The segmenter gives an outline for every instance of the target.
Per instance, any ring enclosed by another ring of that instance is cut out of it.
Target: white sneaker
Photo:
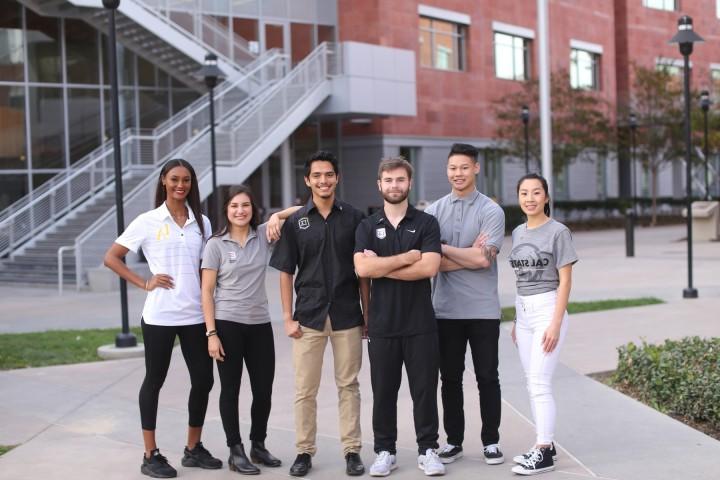
[[[396,460],[396,456],[387,451],[382,451],[378,453],[374,462],[370,468],[369,475],[376,477],[384,477],[390,475],[391,471],[397,468]]]
[[[434,449],[427,449],[424,455],[418,455],[418,468],[424,471],[427,476],[439,476],[445,474],[445,467],[436,453]]]

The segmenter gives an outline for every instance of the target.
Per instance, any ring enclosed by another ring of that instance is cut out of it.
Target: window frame
[[[642,0],[643,7],[651,9],[660,11],[675,12],[679,11],[679,0],[659,0],[664,4],[661,6],[657,6],[651,3],[651,1],[659,1],[657,0]],[[668,2],[672,2],[672,8],[667,7]]]
[[[426,14],[420,13],[418,17],[418,27],[420,34],[418,37],[419,43],[420,55],[419,53],[421,67],[450,72],[463,72],[467,71],[467,57],[466,52],[468,25],[450,20],[431,16]],[[452,27],[452,32],[451,34],[453,49],[449,51],[454,55],[453,62],[457,68],[445,68],[438,66],[437,55],[435,40],[436,34],[448,35],[449,33],[434,29],[434,22],[443,23]],[[428,33],[430,41],[430,65],[423,63],[422,46],[423,37],[422,32]],[[430,22],[429,28],[420,25],[420,21],[424,19]]]
[[[582,89],[592,91],[602,91],[601,72],[601,65],[602,53],[586,49],[571,45],[570,58],[570,84],[573,89]],[[580,72],[576,52],[589,55],[591,61],[592,71],[592,85],[588,86],[580,85],[579,81],[580,77]],[[573,85],[573,75],[574,71],[578,81],[578,85]]]
[[[493,60],[495,72],[495,78],[505,80],[517,81],[522,82],[530,80],[532,77],[531,66],[532,38],[505,31],[501,29],[493,29]],[[512,65],[513,73],[512,78],[504,77],[499,75],[498,68],[497,35],[503,35],[511,38],[513,44],[511,47],[513,52]],[[523,69],[523,74],[522,78],[518,78],[515,69],[515,57],[516,49],[514,45],[515,39],[520,39],[522,43]]]

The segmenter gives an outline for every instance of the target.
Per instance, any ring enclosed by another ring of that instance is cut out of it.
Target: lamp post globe
[[[694,43],[703,42],[703,38],[693,31],[693,22],[691,17],[683,14],[678,21],[678,30],[669,43],[677,43],[681,54],[683,55],[684,89],[684,125],[685,147],[686,177],[687,243],[688,285],[683,291],[683,298],[698,298],[698,291],[693,286],[692,261],[692,192],[691,177],[692,173],[691,156],[692,145],[691,140],[690,113],[690,76],[689,57],[693,51]]]

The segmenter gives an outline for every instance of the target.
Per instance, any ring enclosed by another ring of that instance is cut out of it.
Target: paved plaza
[[[554,384],[558,408],[557,442],[560,455],[556,472],[543,475],[542,479],[716,479],[720,443],[589,378],[585,374],[615,369],[616,347],[630,341],[659,341],[691,335],[720,336],[720,242],[695,243],[695,283],[701,298],[683,301],[681,293],[687,282],[684,230],[681,226],[651,228],[636,231],[636,258],[625,258],[623,231],[577,232],[574,237],[580,260],[574,271],[571,301],[652,296],[664,299],[666,304],[573,315]],[[139,473],[142,451],[136,395],[144,373],[142,358],[0,372],[0,426],[0,444],[21,444],[0,458],[0,479],[121,479],[146,478]],[[465,458],[448,466],[448,478],[511,479],[510,456],[527,450],[534,437],[528,400],[518,357],[509,335],[510,324],[504,324],[499,342],[503,409],[501,444],[507,463],[490,467],[483,462],[477,394],[472,371],[467,370],[465,381],[466,427]],[[68,292],[60,298],[55,290],[1,287],[0,333],[67,328],[111,327],[119,325],[118,294]],[[279,469],[262,468],[262,477],[285,477],[294,458],[293,375],[289,341],[282,332],[276,272],[268,274],[268,290],[276,337],[277,362],[272,411],[267,445],[285,464]],[[188,377],[178,350],[159,401],[158,443],[182,478],[213,479],[238,478],[229,470],[201,471],[180,467],[185,432]],[[329,349],[318,399],[318,452],[308,479],[315,480],[344,478],[344,467],[338,435],[336,396]],[[399,396],[398,455],[399,468],[392,478],[423,478],[417,466],[409,393],[404,383]],[[212,453],[226,460],[226,450],[217,404],[220,382],[215,378],[203,441]],[[367,355],[361,381],[364,448],[362,454],[367,466],[373,461],[371,419],[372,406]],[[509,242],[499,256],[501,304],[511,305],[514,293],[514,275],[506,263]],[[246,383],[241,392],[241,431],[246,439],[249,431],[249,390]],[[130,291],[131,323],[138,324],[143,297],[142,291]]]

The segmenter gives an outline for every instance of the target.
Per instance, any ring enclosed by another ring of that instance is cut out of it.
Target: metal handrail
[[[134,0],[139,4],[152,12],[165,23],[178,27],[192,36],[194,40],[213,50],[221,58],[232,65],[241,65],[250,61],[257,56],[250,50],[249,43],[245,39],[222,27],[222,24],[208,16],[206,12],[202,9],[199,1],[190,2],[192,8],[178,8],[177,2],[170,0]],[[171,19],[172,12],[190,15],[191,21],[189,27]],[[207,28],[215,35],[221,38],[217,43],[208,42],[204,33]]]
[[[64,279],[63,276],[63,259],[62,254],[66,251],[71,251],[75,249],[75,245],[65,245],[67,246],[62,246],[58,248],[57,254],[58,266],[58,295],[62,296],[63,292]]]
[[[280,122],[289,116],[293,109],[297,105],[318,86],[329,77],[328,66],[328,57],[338,54],[327,44],[322,44],[288,74],[261,95],[250,98],[239,112],[232,117],[232,128],[229,134],[218,134],[218,142],[230,141],[233,146],[238,145],[243,148],[233,153],[234,166],[240,166],[246,158],[244,155],[259,142],[267,138],[267,134]],[[81,276],[87,266],[100,264],[103,252],[116,237],[114,222],[115,208],[113,207],[80,234],[75,240],[76,272],[76,284],[79,289],[82,283]],[[192,164],[200,181],[210,175],[209,146],[209,134],[204,134],[195,137],[192,141],[182,146],[177,153]],[[133,218],[149,208],[151,204],[151,188],[160,173],[157,168],[124,197],[124,207],[126,218]],[[272,120],[258,123],[266,126],[252,140],[242,143],[242,131],[263,114],[263,107],[272,106],[271,102],[281,103],[285,108],[278,113],[267,113],[265,120]]]
[[[61,178],[39,194],[28,197],[24,205],[17,207],[0,222],[0,256],[7,254],[15,247],[22,244],[50,222],[56,220],[98,192],[114,178],[114,170],[112,164],[112,148],[104,145],[93,152],[94,158],[81,162],[82,166],[63,173]],[[207,98],[204,105],[199,102],[194,102],[177,114],[169,121],[160,125],[148,135],[136,129],[124,134],[123,165],[156,164],[165,159],[189,140],[202,134],[208,123],[209,104]],[[283,77],[287,69],[288,57],[275,51],[260,59],[243,75],[231,81],[224,82],[215,95],[215,102],[218,122],[232,116],[244,103],[235,94],[247,95],[246,90],[254,91],[264,85],[261,91],[272,87],[275,76]],[[134,151],[144,148],[146,155],[141,156]],[[127,148],[128,142],[134,142],[133,148]],[[72,189],[76,183],[78,188]]]

